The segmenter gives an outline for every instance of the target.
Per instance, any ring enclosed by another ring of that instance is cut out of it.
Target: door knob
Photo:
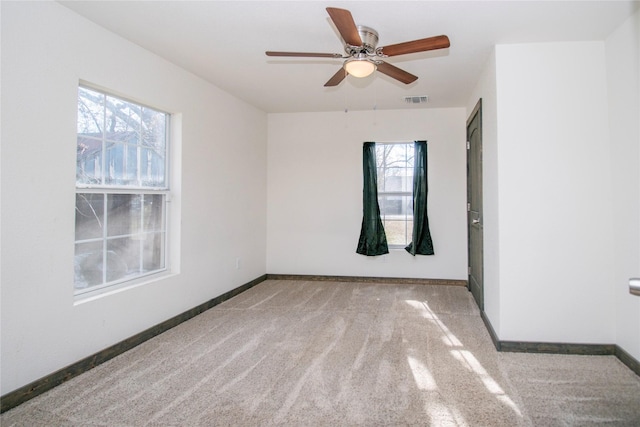
[[[629,281],[629,290],[631,294],[635,295],[640,296],[640,278],[630,278]]]
[[[478,224],[480,223],[480,219],[472,219],[472,224]]]

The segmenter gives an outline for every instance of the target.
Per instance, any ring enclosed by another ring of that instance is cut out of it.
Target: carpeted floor
[[[640,426],[640,379],[613,356],[580,356],[498,353],[493,346],[469,292],[463,287],[358,283],[283,281],[269,280],[70,381],[0,416],[1,426],[429,426],[571,426],[597,425]]]

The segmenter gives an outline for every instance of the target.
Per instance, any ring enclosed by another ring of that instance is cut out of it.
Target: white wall
[[[500,336],[500,258],[499,241],[500,233],[498,189],[499,185],[497,118],[496,67],[495,49],[489,57],[467,104],[466,117],[470,116],[479,99],[482,99],[482,126],[483,148],[482,152],[483,174],[483,234],[484,278],[484,311],[497,335]]]
[[[615,343],[640,360],[640,299],[628,293],[628,277],[640,276],[640,68],[640,11],[609,36],[604,45],[605,57],[599,43],[520,45],[498,46],[499,64],[497,68],[495,52],[489,59],[467,104],[468,116],[479,98],[483,98],[485,261],[485,312],[501,340]],[[512,248],[502,251],[501,239]],[[500,97],[496,92],[496,81],[500,81]],[[603,65],[606,72],[606,84],[603,88]]]
[[[454,279],[466,280],[466,189],[465,108],[434,109],[316,113],[270,114],[268,120],[268,212],[267,235],[267,272],[277,274],[297,274]],[[362,218],[362,146],[364,141],[410,141],[428,139],[428,177],[429,181],[428,210],[435,255],[413,257],[403,249],[391,250],[389,256],[367,257],[356,253]]]
[[[1,2],[2,106],[2,173],[1,358],[2,395],[94,353],[266,273],[266,151],[267,115],[146,51],[107,32],[54,2]],[[180,269],[168,278],[74,306],[73,273],[77,86],[80,78],[181,116],[182,130],[174,166],[179,173],[174,204],[181,208],[180,240],[173,242],[171,249],[180,253]],[[235,257],[242,257],[240,270],[235,269]]]
[[[485,311],[501,340],[616,343],[636,358],[640,358],[640,300],[628,293],[628,277],[640,275],[640,146],[640,70],[639,64],[640,13],[636,13],[612,34],[605,43],[565,43],[499,46],[497,65],[495,55],[490,58],[467,104],[468,115],[479,98],[483,98],[485,233]],[[496,80],[500,91],[496,99]]]
[[[636,360],[640,360],[640,297],[629,295],[628,282],[629,277],[640,277],[640,65],[640,12],[636,12],[606,40],[606,57],[608,92],[612,173],[612,193],[614,212],[614,275],[612,284],[615,298],[616,343],[632,355]]]
[[[500,242],[500,339],[505,340],[577,343],[610,343],[614,342],[613,279],[613,258],[611,178],[604,42],[575,42],[520,45],[501,45],[496,47],[498,142]]]

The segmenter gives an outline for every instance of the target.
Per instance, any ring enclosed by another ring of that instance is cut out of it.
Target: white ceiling
[[[478,74],[484,67],[492,48],[495,44],[587,40],[603,40],[640,6],[640,1],[355,1],[348,2],[310,1],[62,1],[60,3],[113,32],[157,54],[267,112],[331,111],[465,106]],[[349,76],[338,87],[324,88],[324,84],[341,66],[343,60],[318,58],[274,58],[265,56],[265,50],[334,53],[343,53],[342,42],[326,11],[325,7],[338,7],[350,10],[356,23],[374,28],[380,35],[379,47],[442,34],[448,35],[452,44],[449,49],[391,57],[387,61],[419,77],[416,82],[406,86],[378,72],[362,80]],[[429,104],[410,105],[403,102],[403,97],[429,95]]]

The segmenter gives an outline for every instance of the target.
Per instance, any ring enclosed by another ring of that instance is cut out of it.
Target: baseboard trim
[[[344,276],[312,275],[280,274],[267,274],[267,280],[283,280],[306,281],[331,281],[369,283],[409,284],[430,285],[457,286],[467,287],[467,280],[441,279],[411,278],[381,277]]]
[[[593,355],[600,356],[611,355],[615,356],[626,366],[633,371],[636,375],[640,376],[640,362],[637,360],[617,344],[585,344],[567,343],[512,341],[503,341],[499,340],[491,323],[484,311],[481,311],[481,317],[498,352],[505,352],[540,353],[552,354],[581,355]]]
[[[500,341],[500,351],[505,352],[540,353],[556,354],[579,355],[615,355],[615,344],[593,344],[571,343],[539,342]]]
[[[497,351],[501,351],[500,344],[500,342],[496,333],[491,323],[483,310],[480,311],[481,318],[483,321],[493,343]]]
[[[640,362],[632,356],[626,351],[618,345],[615,345],[615,355],[621,362],[632,370],[636,375],[640,376]]]
[[[127,351],[160,334],[241,293],[266,280],[268,276],[265,274],[236,288],[150,328],[94,354],[57,371],[0,397],[0,414],[23,403],[75,377]]]

